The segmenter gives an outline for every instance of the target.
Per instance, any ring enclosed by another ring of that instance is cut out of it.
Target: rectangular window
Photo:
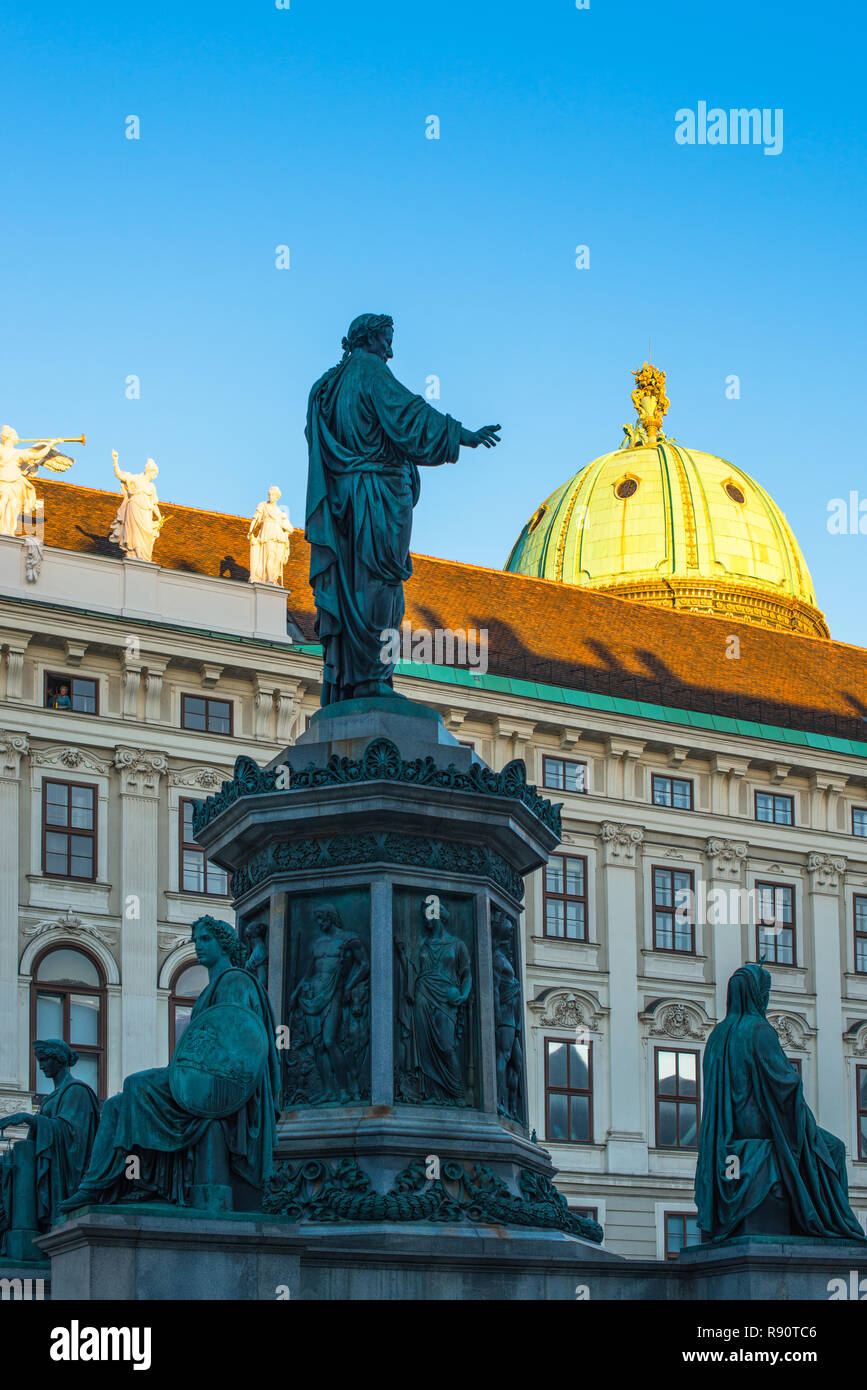
[[[755,792],[755,819],[758,821],[790,826],[794,824],[794,798],[789,795]]]
[[[867,1160],[867,1066],[857,1066],[856,1075],[858,1143],[859,1160]]]
[[[584,794],[587,790],[587,763],[562,759],[545,755],[543,759],[543,785],[549,789]]]
[[[693,809],[693,780],[653,774],[652,779],[652,801],[654,805],[691,810]]]
[[[224,735],[233,735],[233,709],[232,702],[210,698],[183,694],[181,698],[181,727],[186,729]]]
[[[587,940],[587,859],[582,856],[557,854],[550,858],[545,870],[543,899],[544,909],[544,936],[581,941]]]
[[[653,893],[653,948],[656,950],[695,954],[694,873],[689,871],[652,867]]]
[[[795,923],[794,890],[792,886],[758,881],[755,886],[756,908],[757,956],[764,956],[769,963],[795,965]]]
[[[598,1208],[594,1206],[570,1206],[569,1210],[578,1216],[587,1219],[598,1222]]]
[[[655,1057],[656,1146],[663,1148],[696,1149],[699,1123],[699,1055],[697,1051],[656,1048]]]
[[[43,703],[45,708],[89,714],[98,714],[98,683],[95,679],[46,673],[44,683],[44,696]]]
[[[791,1065],[797,1072],[799,1076],[802,1076],[802,1059],[789,1057],[787,1055],[787,1059]]]
[[[867,896],[861,895],[854,896],[855,971],[859,973],[867,973]]]
[[[581,1044],[545,1038],[546,1131],[548,1140],[569,1143],[592,1143],[592,1043]]]
[[[852,831],[853,835],[861,837],[867,837],[867,810],[860,808],[853,808],[852,813]]]
[[[180,838],[180,892],[205,896],[228,897],[228,876],[226,871],[207,860],[204,851],[193,838],[193,800],[181,799],[179,806]]]
[[[701,1244],[701,1235],[697,1215],[683,1212],[664,1212],[665,1260],[675,1260],[682,1248]]]
[[[93,881],[95,877],[96,851],[96,788],[88,785],[44,780],[42,794],[43,854],[43,871],[44,875]]]

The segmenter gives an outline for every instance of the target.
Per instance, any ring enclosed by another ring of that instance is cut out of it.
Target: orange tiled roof
[[[415,628],[488,629],[489,669],[495,674],[857,739],[867,739],[867,650],[823,639],[794,635],[731,621],[649,607],[546,580],[416,555],[413,576],[406,586],[407,616]],[[154,557],[164,567],[245,582],[248,576],[248,519],[160,502],[166,521]],[[120,495],[41,479],[37,488],[45,499],[45,538],[48,545],[94,554],[119,555],[107,538]],[[308,581],[308,546],[297,529],[285,575],[290,615],[307,640],[314,640],[314,609]],[[740,638],[740,658],[726,657],[728,636]]]

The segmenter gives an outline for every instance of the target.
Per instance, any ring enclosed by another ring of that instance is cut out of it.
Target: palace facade
[[[563,842],[547,867],[528,881],[523,939],[530,1124],[552,1155],[568,1203],[595,1214],[614,1253],[662,1260],[696,1237],[692,1194],[704,1040],[725,1011],[726,981],[740,963],[764,953],[773,978],[770,1016],[820,1123],[846,1141],[852,1207],[867,1220],[867,650],[830,641],[797,543],[752,479],[709,455],[690,455],[667,442],[603,456],[536,510],[503,572],[417,556],[406,611],[414,629],[487,632],[488,670],[402,663],[395,688],[436,708],[453,735],[498,771],[513,757],[526,760],[529,778],[563,807]],[[204,978],[189,939],[189,924],[204,912],[233,921],[225,873],[207,862],[192,836],[191,804],[229,778],[239,753],[265,764],[301,734],[318,706],[320,671],[303,533],[295,531],[282,587],[248,582],[247,519],[171,505],[151,563],[122,557],[107,539],[118,496],[44,481],[45,547],[37,564],[20,537],[0,537],[0,1113],[36,1104],[41,1086],[29,1045],[36,1036],[65,1036],[80,1053],[79,1074],[109,1096],[131,1071],[164,1064]]]

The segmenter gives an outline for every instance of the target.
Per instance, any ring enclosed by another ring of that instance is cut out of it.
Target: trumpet
[[[21,439],[19,436],[19,443],[26,444],[26,443],[41,444],[74,443],[86,446],[86,438],[84,434],[82,436],[73,438],[35,438]]]

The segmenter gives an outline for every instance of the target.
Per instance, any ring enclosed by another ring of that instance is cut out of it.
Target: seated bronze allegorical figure
[[[32,1242],[32,1237],[49,1229],[54,1224],[62,1201],[77,1187],[88,1164],[99,1118],[99,1104],[92,1087],[70,1075],[79,1055],[64,1040],[48,1039],[34,1042],[33,1049],[42,1071],[55,1085],[37,1113],[17,1112],[0,1119],[0,1129],[25,1123],[30,1133],[0,1156],[0,1255],[13,1259],[44,1259]]]
[[[223,1182],[230,1177],[260,1190],[272,1172],[280,1089],[273,1014],[268,996],[256,977],[240,965],[244,953],[235,931],[226,923],[204,916],[191,925],[197,958],[208,970],[209,982],[193,1006],[190,1021],[176,1048],[169,1067],[145,1070],[126,1077],[121,1093],[105,1101],[89,1164],[78,1189],[60,1207],[65,1212],[88,1203],[114,1203],[126,1200],[163,1200],[180,1206],[201,1204],[191,1201],[193,1184],[202,1182],[195,1160],[204,1140],[229,1157]]]
[[[743,1236],[774,1237],[798,1236],[847,1241],[867,1239],[849,1204],[845,1146],[840,1139],[819,1127],[804,1097],[801,1078],[784,1053],[776,1031],[765,1017],[771,986],[771,974],[753,962],[738,969],[729,980],[726,1018],[712,1030],[703,1055],[704,1097],[695,1185],[695,1196],[700,1228],[707,1239],[722,1240]]]

